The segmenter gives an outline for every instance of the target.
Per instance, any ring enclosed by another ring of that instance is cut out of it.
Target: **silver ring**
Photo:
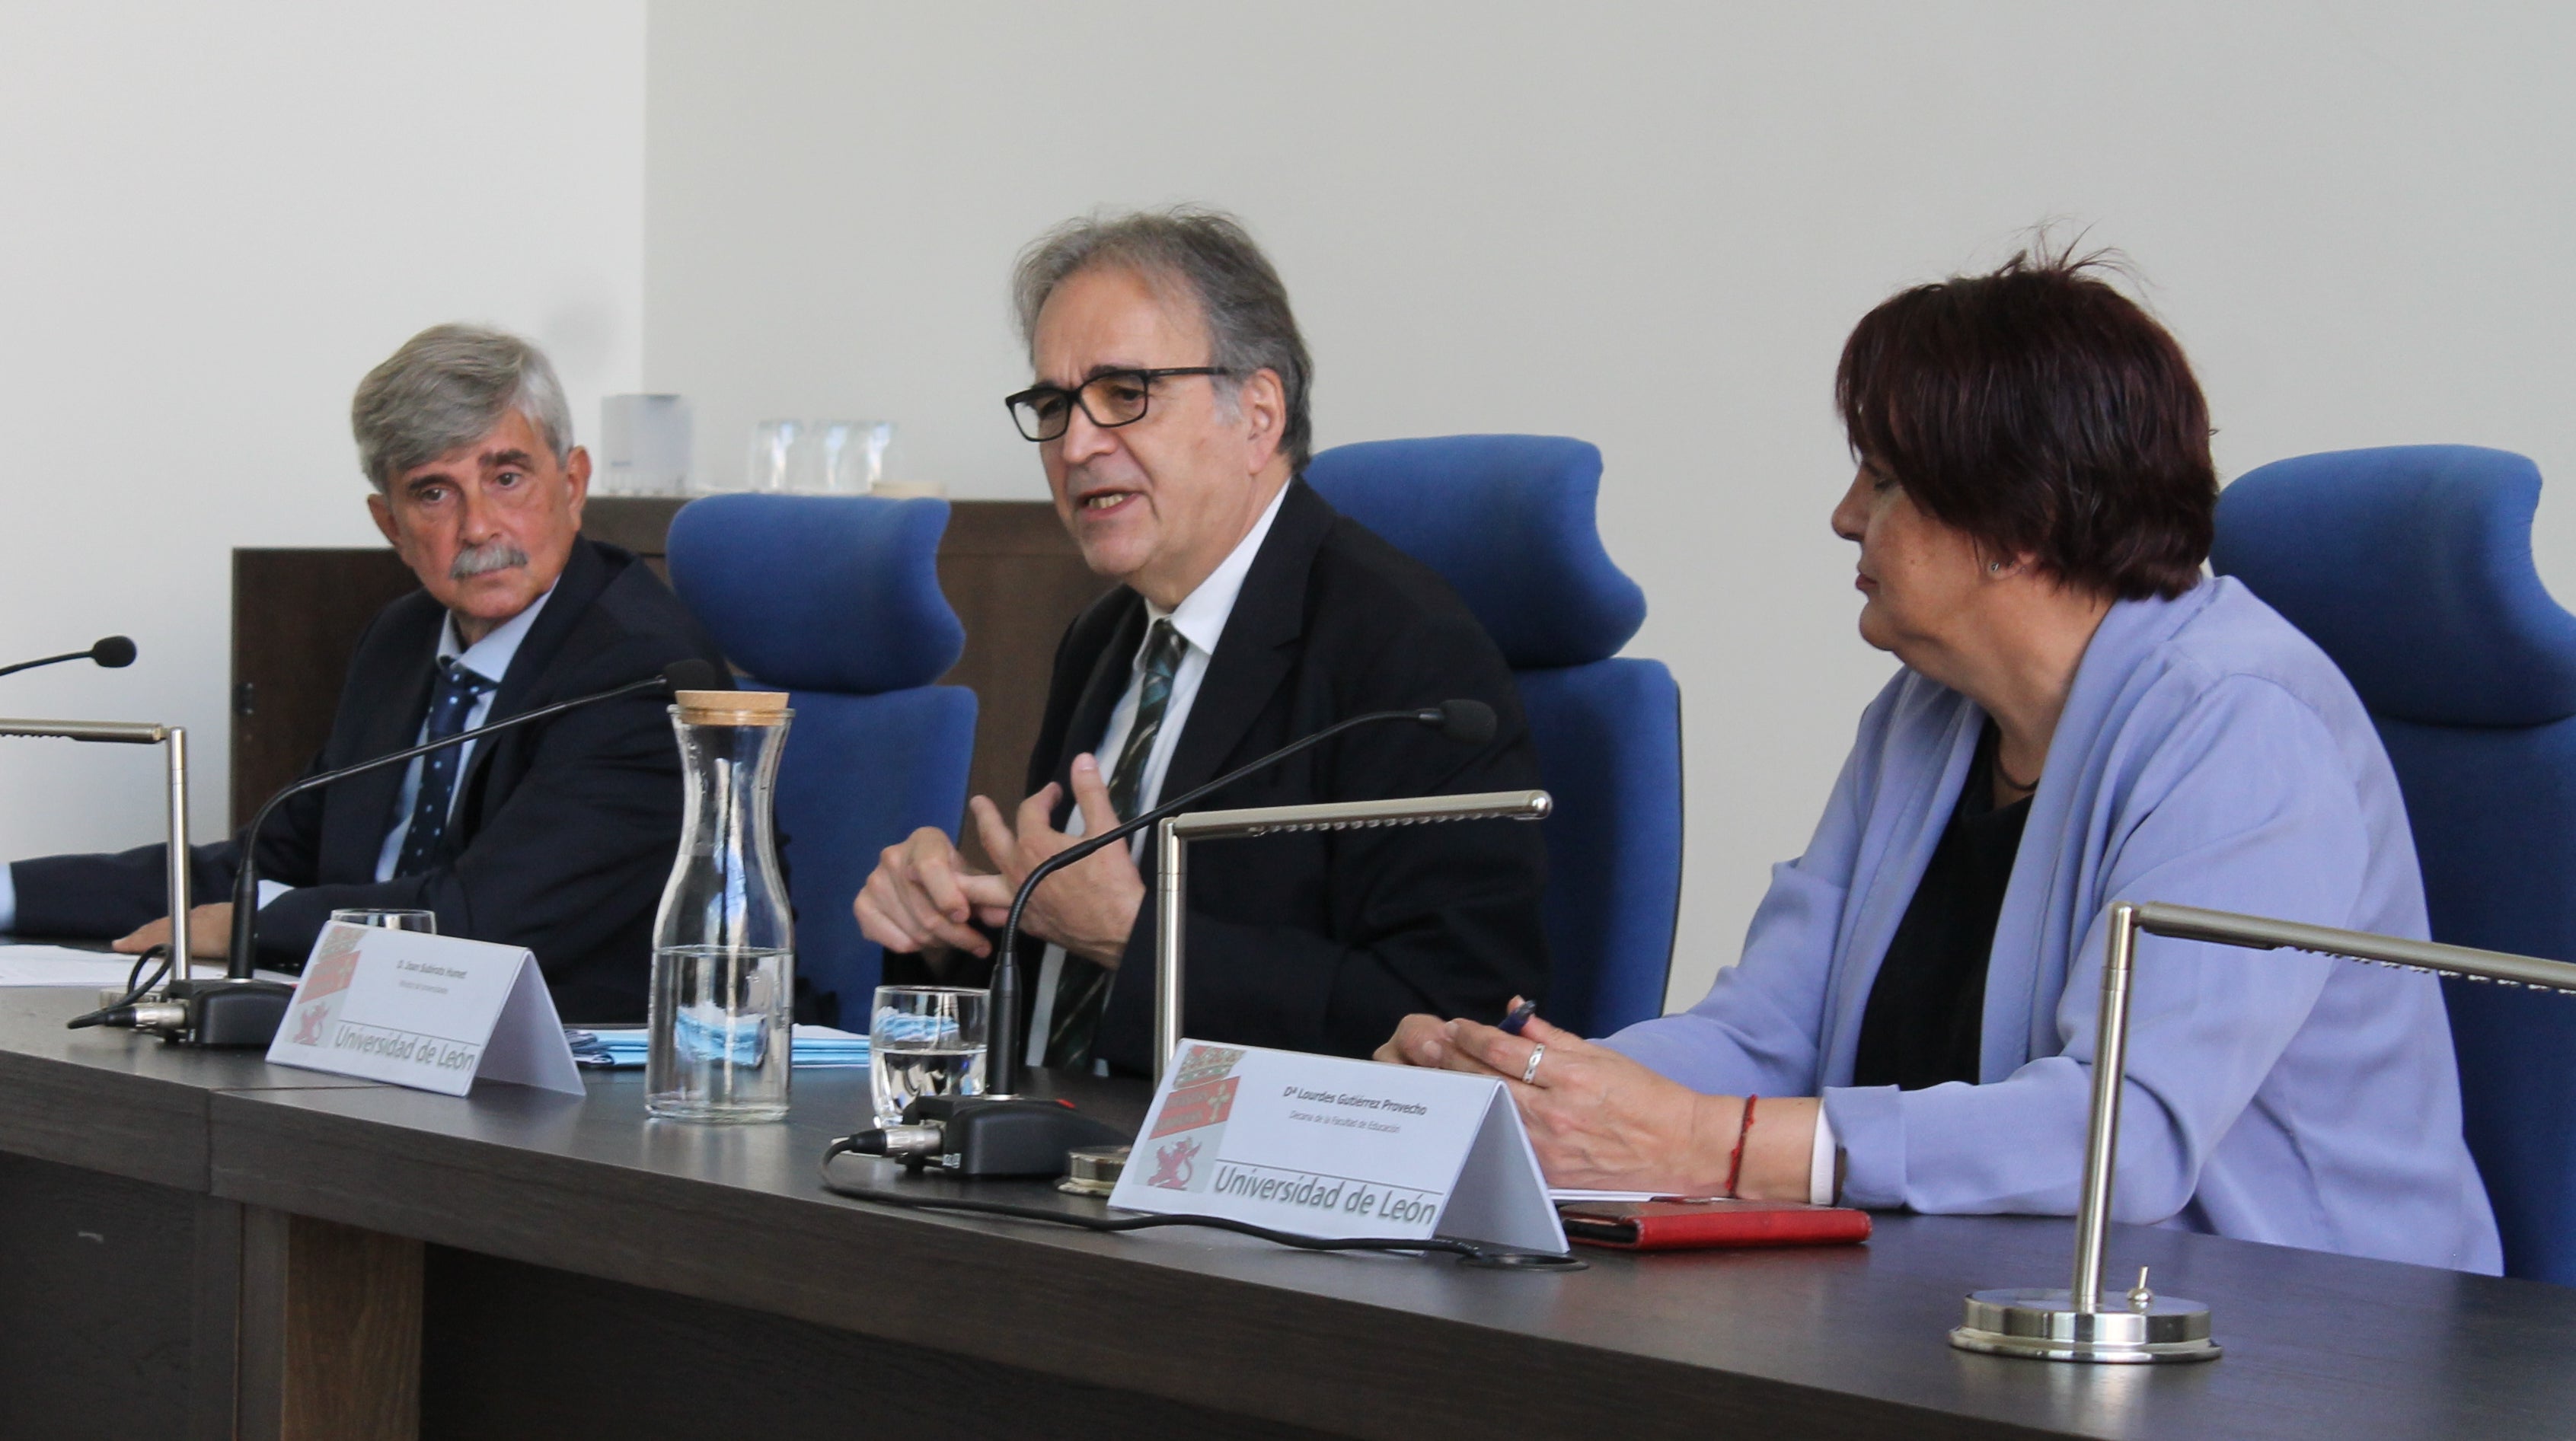
[[[1546,1049],[1544,1042],[1535,1046],[1526,1064],[1520,1081],[1526,1085],[1533,1083]]]

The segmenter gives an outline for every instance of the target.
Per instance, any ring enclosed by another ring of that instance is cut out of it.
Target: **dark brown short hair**
[[[2122,599],[2179,595],[2196,584],[2211,544],[2217,491],[2206,402],[2178,342],[2137,304],[2098,277],[2105,258],[2025,251],[1991,272],[1903,290],[1866,315],[1847,340],[1838,365],[1835,397],[1853,449],[1892,477],[1927,514],[2002,555],[2028,555],[2069,585]]]

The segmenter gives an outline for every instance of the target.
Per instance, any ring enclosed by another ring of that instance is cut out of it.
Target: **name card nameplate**
[[[310,957],[267,1057],[268,1062],[462,1096],[479,1076],[581,1096],[585,1089],[538,965],[527,949],[381,927],[326,925]]]
[[[1111,1207],[1137,1212],[1220,1216],[1314,1238],[1449,1237],[1559,1255],[1569,1249],[1535,1157],[1505,1086],[1491,1077],[1273,1050],[1183,1040],[1158,1090],[1128,1162],[1110,1198]]]

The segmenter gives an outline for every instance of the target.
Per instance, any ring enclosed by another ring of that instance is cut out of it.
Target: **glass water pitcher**
[[[686,806],[681,842],[655,923],[646,1080],[649,1114],[695,1121],[764,1121],[784,1117],[789,1105],[794,954],[792,916],[775,851],[772,804],[776,773],[792,713],[783,692],[679,691],[670,710],[686,770]]]

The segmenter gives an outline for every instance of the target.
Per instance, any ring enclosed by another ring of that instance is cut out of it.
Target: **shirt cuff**
[[[1873,1209],[1894,1209],[1905,1205],[1906,1152],[1905,1125],[1898,1086],[1826,1088],[1820,1113],[1831,1127],[1847,1160],[1843,1187],[1846,1204]]]
[[[0,864],[0,934],[14,933],[16,918],[16,901],[14,885],[14,867]],[[294,888],[280,882],[264,880],[259,883],[259,907],[263,909]]]
[[[1811,1153],[1808,1192],[1808,1204],[1827,1205],[1834,1201],[1837,1139],[1830,1119],[1820,1101],[1816,1114]]]

